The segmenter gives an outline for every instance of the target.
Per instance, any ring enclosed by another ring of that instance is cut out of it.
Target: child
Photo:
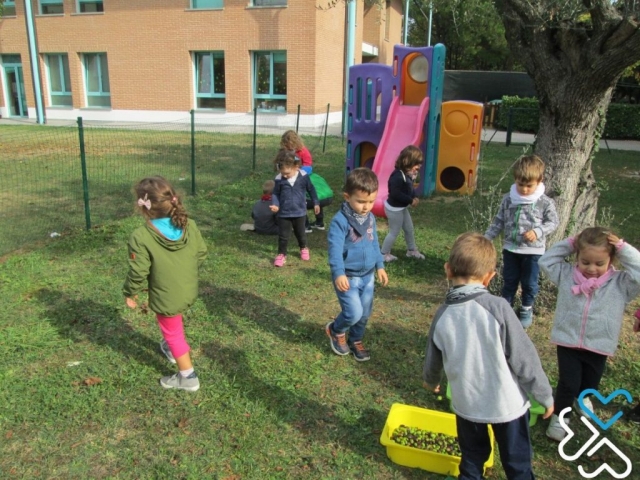
[[[545,251],[546,237],[558,227],[558,219],[554,201],[544,194],[546,188],[542,182],[545,164],[537,155],[527,155],[517,160],[513,167],[514,182],[509,193],[504,196],[498,212],[484,236],[492,241],[500,232],[504,232],[503,259],[503,283],[502,296],[513,306],[519,283],[522,288],[521,308],[519,316],[522,327],[527,328],[532,324],[534,300],[539,290],[538,281],[539,273],[538,260]]]
[[[559,377],[555,398],[555,411],[545,434],[554,440],[561,441],[567,434],[561,426],[558,416],[563,409],[571,406],[584,389],[598,389],[608,356],[612,356],[617,348],[625,305],[640,293],[640,252],[600,226],[584,229],[578,236],[555,243],[540,259],[540,267],[558,288],[557,304],[551,335],[551,342],[557,345],[557,353]],[[618,258],[625,271],[617,271],[611,264],[614,257]],[[564,258],[576,252],[576,263],[566,263]],[[593,412],[591,402],[586,397],[582,402]]]
[[[391,254],[391,249],[400,231],[403,230],[407,248],[406,256],[421,259],[425,259],[424,255],[419,252],[415,244],[414,229],[411,216],[408,209],[409,206],[416,207],[419,201],[415,194],[413,183],[417,176],[423,161],[423,155],[419,148],[410,145],[404,148],[400,153],[395,163],[395,169],[388,181],[388,197],[384,204],[384,208],[388,221],[389,231],[384,240],[381,250],[385,262],[397,261],[397,257]]]
[[[301,260],[306,261],[310,260],[310,254],[308,249],[305,229],[306,209],[306,192],[310,195],[315,205],[314,209],[315,213],[319,214],[319,202],[314,188],[306,172],[300,169],[300,162],[293,152],[282,149],[277,154],[275,162],[280,173],[276,177],[272,200],[271,210],[278,213],[279,238],[278,253],[274,262],[274,267],[281,267],[286,263],[287,247],[292,227],[299,244]]]
[[[313,161],[311,154],[304,144],[302,140],[296,132],[292,130],[288,130],[281,136],[280,148],[294,152],[296,156],[300,159],[301,166],[301,170],[305,171],[308,175],[312,174],[313,169],[312,165]],[[312,229],[324,230],[324,219],[322,205],[320,205],[320,210],[316,214],[316,221],[311,225],[307,218],[305,221],[305,232],[310,234],[313,230]],[[308,208],[311,209],[316,205],[312,205]],[[310,204],[312,200],[308,199]]]
[[[278,235],[278,228],[277,215],[271,209],[272,194],[275,184],[274,180],[266,180],[262,186],[263,192],[261,199],[254,204],[251,215],[254,221],[254,226],[253,231],[259,234],[270,235]]]
[[[489,457],[491,449],[487,425],[492,425],[506,476],[510,479],[534,479],[531,463],[532,451],[529,430],[529,408],[528,393],[547,409],[543,418],[548,418],[553,412],[552,390],[533,344],[520,325],[512,308],[504,300],[489,293],[486,288],[495,274],[496,252],[490,240],[477,233],[465,233],[456,239],[445,267],[446,278],[452,283],[444,304],[437,310],[429,332],[423,375],[426,388],[439,392],[443,369],[451,387],[453,407],[456,417],[458,440],[461,451],[460,479],[483,479],[483,465]]]
[[[160,383],[165,389],[174,388],[197,392],[200,385],[192,364],[189,352],[190,348],[185,340],[182,313],[196,301],[198,290],[198,269],[206,257],[207,249],[201,234],[194,221],[189,219],[180,198],[169,182],[162,177],[156,176],[143,179],[134,189],[139,211],[147,220],[145,225],[138,228],[133,232],[128,243],[129,261],[129,271],[123,287],[126,305],[135,310],[138,293],[148,286],[149,307],[156,315],[164,340],[159,347],[171,363],[178,363],[179,373],[161,378]]]
[[[325,330],[330,339],[331,350],[338,355],[353,353],[355,360],[362,362],[370,359],[370,355],[362,343],[367,323],[372,310],[374,289],[374,272],[376,272],[378,280],[384,287],[389,283],[379,246],[375,218],[371,212],[378,190],[378,181],[376,175],[368,168],[356,168],[347,177],[343,193],[345,199],[340,210],[332,219],[328,235],[328,246],[329,264],[336,293],[342,310],[334,321],[327,324]],[[346,336],[348,331],[348,344]]]

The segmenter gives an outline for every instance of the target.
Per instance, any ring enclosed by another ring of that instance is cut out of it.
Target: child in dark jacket
[[[369,168],[357,168],[348,175],[344,189],[345,202],[332,220],[328,234],[329,263],[335,290],[342,310],[334,321],[327,324],[325,330],[330,339],[331,350],[338,355],[347,355],[352,352],[356,361],[367,361],[371,357],[362,342],[368,320],[372,311],[374,288],[374,271],[383,287],[387,285],[388,280],[378,242],[375,217],[371,212],[378,190],[378,178]]]
[[[314,211],[317,215],[320,210],[318,198],[315,189],[308,176],[300,167],[300,160],[293,152],[281,149],[276,156],[275,163],[280,173],[276,176],[272,200],[271,210],[278,213],[279,236],[278,253],[274,262],[274,267],[282,267],[286,261],[288,243],[292,227],[300,248],[300,256],[303,261],[308,261],[310,257],[305,230],[306,208],[306,193],[308,192],[315,206]]]
[[[254,204],[251,215],[254,221],[254,226],[253,231],[259,234],[268,235],[278,235],[278,229],[277,214],[271,211],[272,195],[275,184],[275,180],[266,180],[263,185],[263,194],[260,200]]]
[[[421,259],[426,258],[419,251],[416,246],[412,219],[408,208],[417,206],[419,200],[415,194],[413,183],[423,162],[422,152],[417,147],[409,145],[403,149],[396,160],[395,169],[388,181],[388,197],[383,207],[388,220],[389,230],[384,240],[381,250],[385,262],[397,261],[397,257],[391,254],[391,250],[399,233],[403,230],[407,248],[406,256]]]
[[[128,246],[129,260],[129,270],[123,288],[126,304],[131,309],[137,308],[137,294],[148,287],[149,308],[155,313],[164,339],[159,346],[170,362],[178,365],[179,373],[161,378],[160,382],[163,387],[194,391],[198,390],[200,385],[189,354],[190,348],[185,339],[182,313],[194,303],[198,294],[198,269],[206,257],[207,249],[199,230],[194,222],[188,218],[179,196],[170,184],[162,176],[144,178],[135,188],[138,209],[147,221],[145,225],[138,228],[131,235]]]
[[[483,466],[492,451],[487,426],[491,425],[498,445],[503,466],[508,479],[534,479],[531,465],[532,449],[529,430],[529,394],[547,409],[542,418],[548,418],[553,413],[553,400],[551,387],[543,369],[535,347],[521,326],[513,310],[505,300],[489,293],[486,288],[495,274],[496,252],[491,242],[478,233],[465,233],[456,239],[445,267],[446,277],[453,284],[447,294],[445,302],[437,311],[430,328],[423,372],[425,387],[439,393],[443,369],[451,387],[452,405],[456,418],[458,441],[461,450],[460,479],[479,480],[483,479]]]

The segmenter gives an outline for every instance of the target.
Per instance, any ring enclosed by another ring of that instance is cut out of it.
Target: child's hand
[[[346,275],[342,275],[338,277],[337,277],[335,281],[335,285],[338,290],[342,292],[347,292],[350,288],[350,287],[348,279]]]
[[[530,243],[535,241],[537,239],[537,235],[534,230],[530,230],[523,235],[523,239],[528,242]]]
[[[417,206],[419,202],[419,199],[416,197],[415,197],[412,202],[411,205],[413,207]]]
[[[128,308],[133,309],[137,308],[137,301],[136,303],[137,296],[136,296],[132,298],[127,297],[125,298],[125,302]]]
[[[279,207],[275,205],[270,205],[270,207],[269,207],[272,212],[274,212],[274,213],[279,211]]]
[[[438,385],[432,386],[425,382],[423,382],[423,386],[424,388],[432,391],[437,394],[440,393],[440,385]]]
[[[320,207],[321,206],[317,205],[315,206],[314,207],[314,214],[317,215],[320,213]]]
[[[543,419],[547,419],[548,418],[553,414],[554,410],[554,406],[553,405],[549,407],[548,407],[542,417]]]
[[[382,286],[387,286],[388,284],[388,277],[385,269],[382,268],[377,270],[377,278],[379,282],[380,282]]]
[[[618,246],[616,245],[622,240],[614,234],[613,233],[609,233],[607,236],[607,239],[608,243],[614,246]]]

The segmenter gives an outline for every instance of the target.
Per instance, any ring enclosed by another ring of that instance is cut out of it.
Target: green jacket
[[[149,223],[136,229],[132,234],[128,243],[129,261],[129,271],[123,287],[124,296],[131,298],[138,294],[148,285],[150,309],[154,312],[166,316],[173,316],[183,312],[195,302],[198,294],[198,268],[206,257],[207,247],[194,221],[190,218],[181,238],[176,241],[169,240],[162,235]]]

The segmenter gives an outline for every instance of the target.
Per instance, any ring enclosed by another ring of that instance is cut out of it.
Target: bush
[[[503,96],[499,112],[496,127],[507,130],[509,110],[512,109],[512,131],[536,133],[539,125],[539,106],[537,98],[521,98],[517,96]],[[621,104],[615,103],[609,106],[607,113],[606,123],[603,138],[612,139],[631,139],[640,140],[640,105]]]

